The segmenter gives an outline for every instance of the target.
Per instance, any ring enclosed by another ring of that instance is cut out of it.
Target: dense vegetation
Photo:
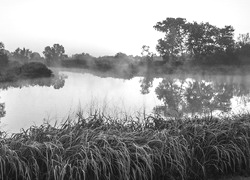
[[[13,54],[13,58],[14,57],[19,59],[19,61],[10,61],[9,58],[8,54],[4,49],[4,44],[0,42],[0,82],[6,82],[15,81],[21,79],[35,78],[42,77],[51,77],[53,72],[49,69],[48,69],[46,65],[40,62],[36,62],[28,61],[28,55],[30,51],[25,49],[25,47],[22,51],[19,47]]]
[[[4,137],[3,133],[0,142],[0,178],[5,180],[12,179],[66,179],[89,179],[109,179],[113,180],[118,179],[158,179],[205,179],[228,175],[248,175],[250,166],[250,118],[249,114],[241,115],[229,118],[218,119],[209,117],[189,119],[174,119],[166,121],[160,117],[147,117],[143,119],[126,117],[123,119],[119,119],[96,113],[88,118],[83,118],[79,112],[77,121],[67,121],[59,127],[54,127],[48,124],[44,124],[39,127],[32,126],[28,130],[24,130],[20,133],[14,134],[10,137]]]
[[[36,78],[43,77],[51,77],[52,75],[52,71],[46,67],[47,66],[43,64],[38,62],[29,62],[31,63],[21,64],[16,64],[12,65],[1,70],[0,75],[0,82],[11,82],[16,81],[22,79]]]

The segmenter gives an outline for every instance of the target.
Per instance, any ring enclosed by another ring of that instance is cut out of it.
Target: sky
[[[5,43],[5,48],[12,52],[18,47],[22,48],[24,47],[41,54],[45,47],[58,43],[64,46],[67,55],[71,55],[77,53],[88,53],[96,57],[106,55],[114,55],[120,51],[129,55],[140,55],[142,46],[147,45],[151,46],[151,51],[155,51],[157,40],[164,36],[162,33],[156,31],[153,27],[156,23],[170,17],[180,17],[185,18],[190,22],[208,22],[213,25],[220,27],[227,25],[232,25],[235,29],[235,36],[250,32],[250,13],[249,9],[250,5],[250,0],[0,0],[0,42]]]

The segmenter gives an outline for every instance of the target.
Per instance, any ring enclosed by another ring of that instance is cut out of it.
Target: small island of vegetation
[[[40,62],[30,62],[24,63],[16,61],[9,61],[9,57],[8,56],[5,52],[4,48],[4,44],[0,42],[0,82],[9,82],[16,81],[22,79],[36,78],[45,77],[51,77],[53,73],[52,72],[46,65]]]

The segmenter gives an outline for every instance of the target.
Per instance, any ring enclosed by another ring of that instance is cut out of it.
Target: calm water
[[[39,125],[44,121],[48,121],[52,122],[65,120],[68,116],[75,117],[74,113],[80,109],[84,110],[86,116],[92,113],[97,109],[100,111],[116,115],[125,113],[127,114],[136,115],[140,112],[146,112],[147,114],[155,112],[163,115],[167,117],[173,117],[194,116],[208,114],[219,115],[225,113],[227,114],[250,110],[250,75],[242,76],[192,76],[174,75],[162,77],[154,77],[148,73],[143,77],[136,77],[129,80],[109,77],[99,74],[98,76],[83,71],[63,70],[58,71],[59,76],[47,79],[40,79],[4,84],[0,84],[0,118],[1,116],[0,130],[4,130],[8,132],[19,132],[21,128],[25,129],[33,125]]]

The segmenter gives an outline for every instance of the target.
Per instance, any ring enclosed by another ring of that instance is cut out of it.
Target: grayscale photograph
[[[0,0],[0,180],[250,180],[250,9],[250,0],[33,0]]]

